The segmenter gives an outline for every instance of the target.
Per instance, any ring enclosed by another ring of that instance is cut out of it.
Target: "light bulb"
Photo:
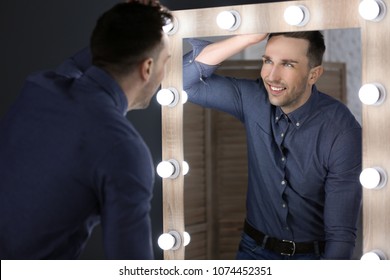
[[[159,104],[163,106],[167,106],[172,107],[176,105],[178,103],[179,97],[177,90],[174,88],[165,88],[160,90],[159,90],[156,96],[156,98]]]
[[[175,169],[174,165],[171,162],[167,161],[163,161],[159,163],[157,167],[157,172],[160,177],[165,178],[169,178],[174,173]]]
[[[240,26],[241,20],[240,14],[236,11],[235,10],[232,10],[228,11],[224,11],[219,13],[216,19],[217,24],[221,29],[226,30],[232,31],[237,29]]]
[[[161,235],[160,236],[158,239],[158,244],[161,249],[166,250],[176,250],[181,247],[182,241],[180,235],[177,231],[170,231],[167,233],[165,233]]]
[[[182,171],[183,175],[184,175],[188,174],[189,170],[189,164],[185,161],[183,161],[182,166]]]
[[[290,6],[284,10],[284,19],[289,25],[298,26],[303,26],[307,24],[310,18],[309,10],[304,6],[300,5],[296,6]]]
[[[182,93],[181,97],[182,103],[183,104],[185,104],[188,100],[188,96],[187,92],[183,90]]]
[[[190,234],[188,232],[184,232],[183,235],[184,240],[183,245],[186,246],[190,243],[191,239]]]
[[[168,20],[167,22],[162,28],[164,32],[165,33],[169,35],[175,34],[178,29],[178,22],[176,18],[174,16],[173,20]]]
[[[384,253],[380,250],[374,250],[369,252],[368,252],[364,254],[361,258],[361,260],[368,261],[372,261],[385,260],[387,259]]]
[[[384,87],[380,84],[376,83],[369,83],[362,86],[359,91],[359,98],[362,103],[366,105],[378,105],[382,104],[384,100],[386,95],[386,91]]]
[[[169,233],[165,233],[161,235],[160,236],[158,239],[158,243],[159,247],[163,250],[169,250],[173,248],[175,244],[176,241],[174,236]]]
[[[174,25],[172,21],[170,21],[165,25],[163,27],[163,31],[168,34],[168,33],[172,31],[174,27]]]
[[[376,22],[382,20],[384,17],[386,13],[386,7],[385,3],[381,0],[364,0],[360,2],[359,7],[359,13],[363,19]]]
[[[371,168],[365,168],[361,173],[359,179],[362,186],[368,189],[379,189],[385,186],[387,182],[387,176],[385,172],[382,168],[378,167],[373,167]]]
[[[172,179],[176,178],[179,174],[180,169],[177,161],[173,159],[171,159],[167,161],[163,161],[158,164],[156,170],[158,175],[163,178],[168,178]]]

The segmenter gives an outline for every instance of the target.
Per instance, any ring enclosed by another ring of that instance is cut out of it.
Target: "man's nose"
[[[280,79],[280,70],[278,66],[273,66],[271,67],[270,68],[268,74],[268,79],[272,81],[279,81]]]

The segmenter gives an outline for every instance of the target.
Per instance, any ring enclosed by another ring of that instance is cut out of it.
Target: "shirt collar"
[[[128,109],[128,102],[124,92],[119,85],[107,72],[100,68],[95,66],[91,66],[85,73],[85,77],[86,76],[90,78],[100,86],[111,96],[114,101],[116,107],[125,115]]]
[[[276,123],[283,118],[287,117],[291,122],[296,129],[299,129],[307,119],[312,111],[317,101],[318,97],[318,91],[315,85],[313,85],[311,94],[307,102],[297,109],[290,113],[286,115],[282,110],[280,107],[276,107],[275,116],[275,121]]]

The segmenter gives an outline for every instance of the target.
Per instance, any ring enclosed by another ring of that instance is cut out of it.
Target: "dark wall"
[[[37,0],[32,1],[23,0],[19,1],[0,1],[0,8],[0,53],[1,57],[0,78],[1,89],[0,100],[0,116],[2,116],[17,94],[26,75],[31,72],[55,66],[67,57],[88,43],[89,35],[98,14],[116,2],[115,0],[107,0],[99,1],[87,0],[79,1],[75,0],[63,1]]]

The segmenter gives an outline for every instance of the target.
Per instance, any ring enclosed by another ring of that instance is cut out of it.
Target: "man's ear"
[[[140,67],[140,71],[141,79],[144,81],[148,81],[152,73],[154,65],[154,62],[152,58],[147,58],[141,63]]]
[[[318,66],[317,66],[311,69],[309,75],[309,84],[313,85],[314,84],[315,84],[320,77],[324,71],[324,69],[322,65]]]

